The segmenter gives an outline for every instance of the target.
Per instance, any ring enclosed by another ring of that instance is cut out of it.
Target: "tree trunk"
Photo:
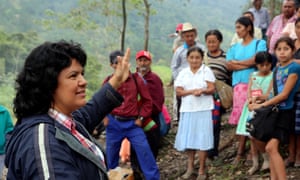
[[[144,34],[145,32],[144,37],[145,37],[144,42],[144,50],[148,51],[146,50],[148,50],[149,34],[149,26],[150,10],[150,3],[149,5],[148,0],[144,0],[144,4],[145,6],[146,12],[144,16],[145,20],[145,27]]]
[[[126,30],[127,20],[126,5],[126,1],[124,0],[122,0],[122,4],[123,20],[123,26],[121,32],[121,51],[123,51],[124,53],[125,39]]]
[[[275,15],[275,0],[270,0],[269,3],[269,7],[270,15],[271,21]]]

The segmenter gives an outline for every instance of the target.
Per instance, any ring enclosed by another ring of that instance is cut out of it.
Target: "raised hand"
[[[109,83],[113,86],[112,87],[116,89],[128,78],[130,71],[130,50],[128,47],[127,49],[124,56],[122,57],[118,56],[117,59],[118,61],[117,66],[113,75],[111,79],[110,77]]]

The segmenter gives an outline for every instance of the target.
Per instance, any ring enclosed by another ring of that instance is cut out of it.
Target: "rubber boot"
[[[253,164],[252,162],[252,167],[248,170],[247,174],[252,175],[259,169],[259,160],[257,155],[253,155],[252,158]]]
[[[269,158],[267,153],[263,153],[262,155],[263,159],[264,160],[261,168],[260,171],[263,171],[269,169]]]

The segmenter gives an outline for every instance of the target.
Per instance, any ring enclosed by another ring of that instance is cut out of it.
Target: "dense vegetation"
[[[16,74],[21,68],[25,58],[33,47],[45,41],[50,41],[64,39],[80,42],[87,51],[89,60],[86,69],[86,75],[89,82],[89,96],[98,88],[103,78],[112,72],[108,62],[108,52],[120,48],[120,28],[122,25],[122,20],[120,16],[120,0],[94,0],[60,1],[45,1],[42,3],[38,0],[0,0],[1,21],[0,28],[0,103],[11,109],[11,105],[14,94],[14,79]],[[216,0],[212,1],[202,0],[149,0],[151,7],[149,49],[153,56],[154,70],[160,74],[165,83],[169,82],[170,74],[169,65],[172,54],[171,49],[173,39],[169,38],[168,34],[173,33],[177,23],[189,21],[197,27],[200,40],[204,44],[203,37],[206,31],[217,28],[220,29],[224,36],[223,49],[227,50],[229,43],[234,31],[234,22],[246,7],[249,1],[245,0]],[[134,56],[136,51],[142,49],[144,41],[144,18],[141,13],[143,11],[143,7],[139,0],[126,0],[128,16],[126,34],[126,47],[132,48],[132,70],[135,66]]]

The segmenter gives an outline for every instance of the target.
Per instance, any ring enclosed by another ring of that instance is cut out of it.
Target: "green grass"
[[[153,72],[157,73],[163,82],[164,84],[165,85],[169,83],[171,78],[171,71],[170,67],[166,66],[158,65],[152,65],[151,69],[152,69]]]

